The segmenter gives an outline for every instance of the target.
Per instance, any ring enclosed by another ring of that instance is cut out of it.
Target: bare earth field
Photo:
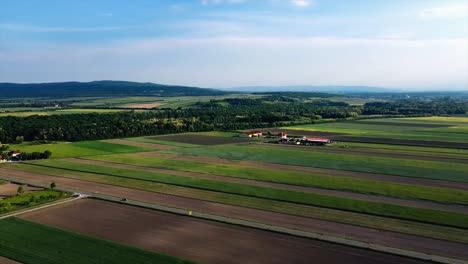
[[[409,200],[382,196],[363,194],[341,191],[322,189],[318,188],[276,183],[237,178],[200,173],[188,172],[146,167],[117,163],[83,159],[74,158],[70,158],[69,161],[86,164],[91,164],[110,167],[152,172],[190,177],[194,177],[214,180],[227,182],[231,182],[256,186],[268,187],[280,189],[314,193],[333,196],[350,198],[354,199],[395,204],[423,208],[468,213],[468,207],[460,205],[450,205],[431,202],[427,201]]]
[[[159,103],[146,103],[142,104],[136,104],[128,105],[122,108],[131,109],[149,109],[161,106],[163,104]]]
[[[332,176],[350,177],[373,180],[385,181],[409,184],[423,185],[468,190],[468,184],[464,183],[435,180],[397,176],[393,176],[381,174],[368,173],[337,170],[299,166],[280,164],[251,161],[246,161],[232,160],[209,157],[194,156],[152,152],[141,152],[134,155],[139,155],[153,157],[157,157],[172,158],[180,160],[184,160],[204,162],[210,163],[229,164],[239,166],[270,169],[274,169],[292,171],[321,174]]]
[[[344,246],[253,229],[193,218],[97,200],[82,200],[66,206],[55,207],[26,214],[21,217],[26,219],[68,230],[129,245],[205,263],[312,263],[312,259],[316,263],[356,263],[363,264],[370,263],[426,263],[421,261]]]
[[[111,139],[109,140],[103,140],[103,142],[113,143],[116,144],[127,145],[131,146],[148,148],[164,150],[171,150],[176,149],[179,147],[166,145],[161,144],[149,143],[143,142],[139,142],[121,139]]]
[[[192,144],[201,145],[219,145],[225,144],[244,143],[250,141],[247,139],[232,137],[222,137],[202,135],[190,134],[181,134],[179,135],[168,135],[149,137],[148,138],[159,140],[170,141],[175,142]]]
[[[21,263],[10,259],[5,258],[1,256],[0,257],[0,264],[19,264]]]
[[[17,191],[20,185],[12,183],[6,183],[1,185],[0,186],[0,198],[4,198],[16,195],[17,193]],[[42,190],[42,188],[38,188],[30,186],[25,186],[24,189],[25,193],[34,192],[32,191]]]
[[[433,239],[376,229],[350,225],[311,218],[273,212],[200,200],[170,195],[116,186],[72,179],[18,171],[4,169],[0,167],[0,173],[13,177],[19,178],[33,182],[48,183],[55,181],[58,186],[76,189],[92,193],[100,193],[117,197],[125,197],[129,199],[179,208],[223,216],[229,216],[234,218],[266,223],[273,225],[312,232],[325,233],[383,245],[400,248],[405,248],[411,250],[454,257],[462,259],[468,259],[468,254],[465,244]],[[374,263],[382,263],[382,261],[377,261]]]

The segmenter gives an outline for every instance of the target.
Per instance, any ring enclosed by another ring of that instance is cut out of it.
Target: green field
[[[285,202],[246,196],[203,190],[134,179],[98,174],[87,173],[77,171],[46,167],[41,167],[40,171],[44,174],[70,178],[112,185],[127,187],[142,190],[179,196],[204,200],[214,202],[258,209],[301,216],[310,217],[331,221],[355,225],[399,232],[435,238],[468,243],[468,230],[403,220],[349,212]],[[8,164],[9,167],[17,170],[29,172],[37,172],[38,167],[25,164],[17,164]]]
[[[87,164],[81,164],[59,160],[45,160],[38,162],[30,162],[31,164],[71,170],[135,179],[151,181],[168,184],[200,189],[241,195],[267,199],[336,209],[404,219],[463,228],[468,228],[468,215],[460,213],[440,211],[389,204],[379,203],[318,194],[278,189],[227,182],[157,173]]]
[[[36,144],[30,143],[16,144],[10,145],[10,150],[19,150],[23,152],[43,152],[47,150],[52,152],[52,158],[80,157],[81,156],[98,155],[116,153],[127,153],[136,152],[151,151],[152,149],[119,144],[117,144],[99,141],[83,141],[81,142],[70,143],[68,142],[61,142],[46,144]]]
[[[401,152],[411,154],[432,155],[436,157],[439,156],[457,157],[458,156],[468,156],[468,149],[445,148],[439,147],[430,147],[416,146],[398,145],[384,144],[349,142],[338,142],[327,147],[348,148],[358,148],[373,149],[390,153],[394,153],[395,151],[399,153]]]
[[[145,157],[128,154],[120,155],[104,155],[88,157],[88,159],[126,164],[192,172],[204,173],[209,174],[256,180],[294,185],[307,186],[329,189],[388,196],[406,199],[416,199],[429,200],[444,203],[455,203],[468,205],[468,191],[423,186],[419,186],[367,180],[344,177],[330,176],[297,172],[265,169],[249,167],[244,167],[233,165],[187,161],[182,162],[176,159]]]
[[[0,255],[25,264],[46,264],[55,263],[84,264],[93,263],[97,264],[118,263],[169,263],[194,263],[164,255],[153,253],[136,248],[94,238],[78,234],[16,218],[0,219]]]
[[[41,204],[68,197],[71,195],[62,191],[48,190],[43,190],[41,191],[37,191],[25,194],[22,194],[2,199],[0,199],[0,214],[8,213],[13,211],[30,207]]]
[[[154,139],[156,138],[146,137],[137,137],[133,138],[126,138],[126,140],[128,140],[138,142],[151,143],[165,145],[179,147],[195,147],[200,146],[200,145],[185,143],[169,141]]]
[[[431,118],[381,119],[368,119],[352,122],[338,122],[309,125],[286,127],[285,128],[290,129],[323,132],[330,132],[348,134],[353,136],[377,138],[405,139],[414,140],[436,141],[449,142],[457,142],[468,143],[468,123],[465,118],[437,118],[433,117]],[[428,127],[423,128],[415,126],[411,126],[412,123],[419,124],[447,125],[449,127],[436,127],[438,128]],[[390,123],[407,123],[409,126],[391,126]],[[368,122],[381,122],[383,125],[373,124]]]
[[[468,182],[468,164],[441,162],[436,161],[414,160],[401,159],[397,158],[364,156],[352,154],[330,153],[320,152],[320,150],[306,149],[280,148],[273,148],[265,144],[266,145],[228,145],[177,149],[168,151],[172,153],[197,156],[204,156],[238,160],[246,160],[275,163],[333,169],[375,173],[444,180],[451,181]]]

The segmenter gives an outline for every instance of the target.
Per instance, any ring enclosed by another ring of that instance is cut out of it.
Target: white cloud
[[[290,2],[293,6],[301,8],[307,7],[311,5],[311,1],[309,0],[290,0]]]
[[[468,2],[463,3],[465,4],[457,4],[427,8],[421,11],[420,11],[419,15],[424,18],[436,17],[441,18],[446,18],[463,17],[468,18]]]
[[[29,25],[9,23],[0,23],[0,30],[16,31],[20,31],[37,33],[41,33],[64,32],[84,32],[107,31],[111,31],[123,29],[122,27],[77,27],[79,28],[73,27],[61,27],[41,26]]]
[[[248,0],[201,0],[201,2],[203,5],[216,4],[222,4],[226,3],[233,4],[246,2]]]

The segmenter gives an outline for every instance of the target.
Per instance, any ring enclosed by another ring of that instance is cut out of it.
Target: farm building
[[[263,136],[262,131],[256,130],[251,131],[245,132],[240,135],[240,137],[248,137],[252,138],[253,137],[257,137],[259,138]]]
[[[300,141],[302,145],[323,145],[331,143],[331,140],[327,138],[308,138],[306,137],[302,138],[301,141]]]
[[[278,137],[281,139],[286,139],[287,138],[287,134],[283,132],[279,132],[281,133],[278,133]]]

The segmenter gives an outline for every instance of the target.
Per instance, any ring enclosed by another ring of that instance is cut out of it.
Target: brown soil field
[[[349,198],[353,199],[377,202],[406,206],[438,210],[468,213],[468,206],[447,204],[442,204],[428,201],[416,200],[411,200],[389,197],[357,193],[342,191],[330,190],[318,188],[292,185],[245,179],[232,177],[190,172],[171,170],[125,164],[83,159],[70,158],[69,161],[86,164],[92,164],[102,166],[152,172],[189,177],[193,177],[226,182],[230,182],[243,184],[257,186],[288,190],[303,192],[314,193],[325,195]]]
[[[351,123],[367,125],[373,125],[392,126],[412,127],[421,128],[440,128],[453,126],[454,125],[436,124],[432,124],[416,123],[396,122],[389,122],[369,121],[348,121],[345,123]]]
[[[405,152],[393,151],[384,151],[376,149],[371,149],[355,147],[348,147],[344,148],[321,146],[308,146],[298,145],[276,144],[271,144],[271,147],[275,147],[294,148],[301,150],[321,151],[325,152],[340,153],[348,154],[347,153],[353,154],[375,156],[383,157],[398,158],[412,159],[434,161],[448,162],[463,163],[468,163],[468,157],[440,156],[442,155],[413,154]]]
[[[0,257],[0,264],[19,264],[21,263],[10,259],[5,258],[1,256]]]
[[[351,142],[374,143],[390,144],[399,145],[406,145],[421,146],[438,147],[453,148],[468,149],[468,143],[456,142],[429,141],[419,140],[394,139],[388,138],[373,138],[369,137],[349,136],[335,136],[333,139],[337,141]]]
[[[20,185],[18,184],[10,183],[7,183],[0,185],[0,198],[4,198],[16,195],[17,193],[17,191]],[[24,186],[24,189],[25,193],[29,193],[34,191],[43,190],[43,188],[39,188],[30,186]]]
[[[163,104],[159,103],[145,103],[141,104],[136,104],[128,105],[122,108],[131,109],[149,109],[161,106]]]
[[[386,181],[407,184],[425,185],[437,187],[452,188],[466,190],[468,190],[468,184],[466,183],[445,181],[406,177],[402,176],[393,176],[389,175],[359,172],[346,171],[331,169],[327,169],[299,166],[281,164],[250,161],[244,161],[224,159],[209,157],[205,157],[173,154],[152,152],[134,153],[134,155],[138,155],[156,157],[171,158],[181,160],[196,161],[210,163],[229,164],[238,166],[281,170],[302,172],[332,176],[349,177],[381,181]]]
[[[111,139],[109,140],[101,140],[104,142],[112,143],[117,144],[133,146],[140,147],[150,148],[164,150],[171,150],[176,149],[179,147],[166,145],[161,144],[149,143],[143,142],[139,142],[121,139]]]
[[[328,132],[316,131],[296,130],[290,129],[285,129],[271,128],[269,129],[261,129],[262,133],[266,133],[269,131],[274,134],[274,133],[278,133],[283,132],[289,134],[287,135],[306,136],[327,137],[331,137],[333,138],[337,136],[342,136],[347,134],[341,133]]]
[[[202,135],[190,134],[181,134],[179,135],[168,135],[149,137],[150,138],[158,140],[177,142],[182,143],[186,143],[200,145],[219,145],[224,144],[245,143],[250,141],[247,139],[232,137],[222,137]]]
[[[417,251],[454,257],[464,259],[468,259],[468,251],[466,251],[466,244],[428,238],[383,230],[340,223],[312,218],[280,213],[218,203],[201,200],[134,189],[67,178],[51,176],[42,174],[24,172],[0,168],[0,173],[11,177],[15,177],[19,179],[48,184],[53,181],[59,186],[83,191],[91,193],[99,193],[109,195],[116,197],[124,197],[133,200],[179,208],[200,212],[246,220],[312,232],[316,232],[354,239],[361,241]],[[372,216],[366,216],[370,219],[380,219],[380,217]],[[348,213],[352,216],[356,213]]]
[[[232,264],[237,263],[311,263],[312,258],[316,263],[358,263],[362,264],[371,263],[423,263],[425,262],[371,251],[264,231],[193,218],[97,200],[82,200],[73,204],[69,204],[60,208],[55,207],[23,215],[22,218],[68,230],[149,250],[209,264],[214,263]]]

